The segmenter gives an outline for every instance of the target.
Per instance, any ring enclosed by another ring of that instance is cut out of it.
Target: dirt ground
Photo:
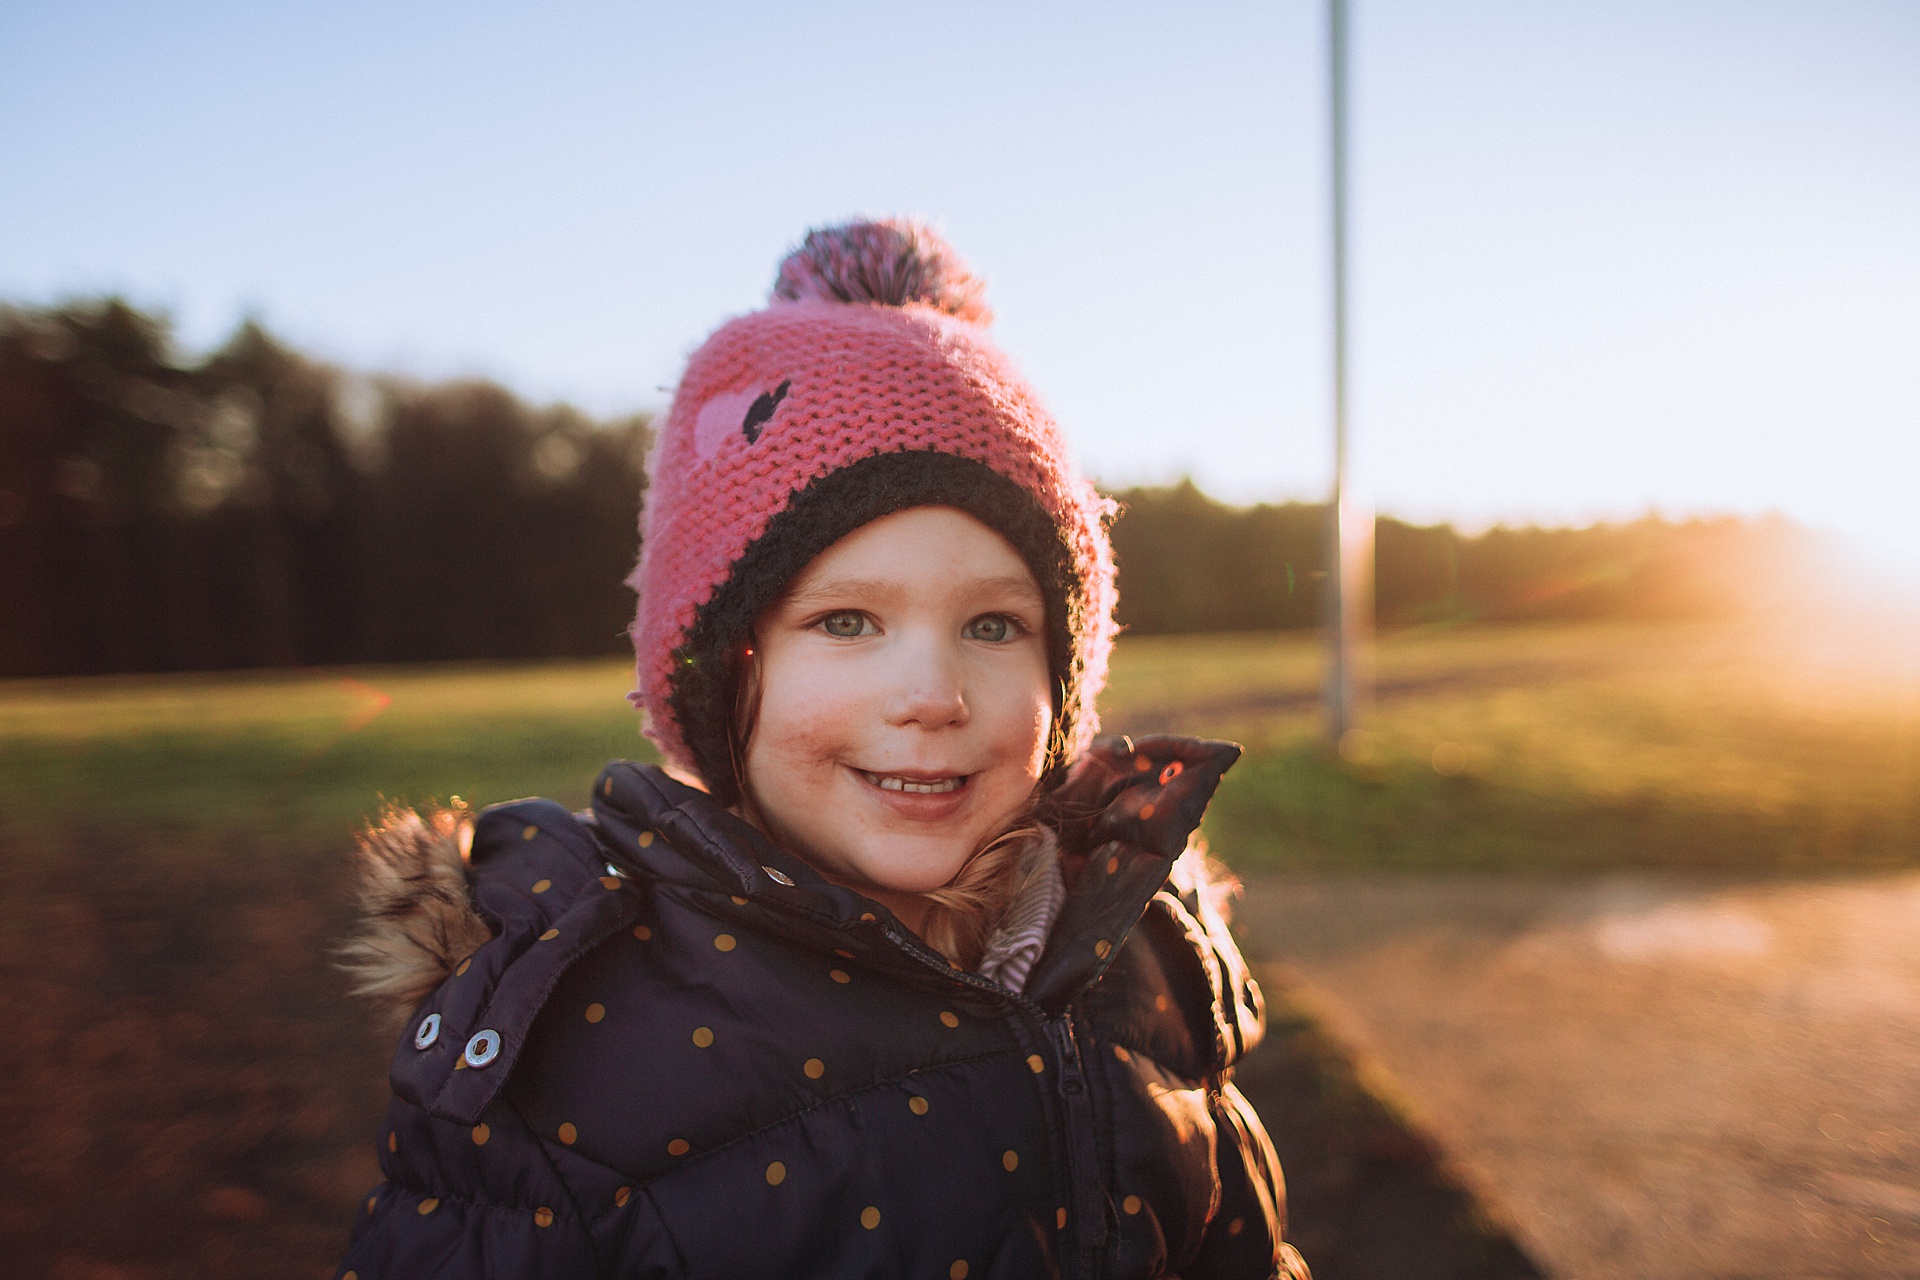
[[[1920,873],[1819,882],[1727,883],[1643,875],[1567,880],[1515,877],[1268,876],[1250,879],[1238,916],[1250,951],[1298,977],[1326,1023],[1386,1069],[1412,1115],[1428,1127],[1516,1226],[1521,1247],[1559,1277],[1914,1277],[1920,1270]]]

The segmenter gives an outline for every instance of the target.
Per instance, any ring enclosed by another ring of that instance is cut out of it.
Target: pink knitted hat
[[[735,798],[730,728],[740,666],[754,619],[816,555],[865,523],[908,506],[945,505],[968,511],[1005,536],[1026,559],[1048,600],[1049,656],[1057,689],[1056,766],[1078,755],[1092,738],[1113,635],[1114,571],[1105,525],[1114,508],[1072,467],[1061,432],[1023,379],[990,339],[981,285],[938,234],[918,223],[886,219],[814,231],[781,265],[769,307],[726,322],[690,359],[651,457],[640,560],[629,582],[640,598],[633,627],[638,687],[629,698],[648,713],[646,732],[670,761],[698,772],[723,803]]]

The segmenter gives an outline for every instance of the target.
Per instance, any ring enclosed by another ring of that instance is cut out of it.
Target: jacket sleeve
[[[1285,1226],[1285,1187],[1279,1161],[1261,1121],[1246,1098],[1229,1082],[1213,1099],[1220,1200],[1192,1269],[1184,1274],[1198,1280],[1311,1280],[1306,1263],[1282,1238]]]
[[[558,1178],[521,1163],[514,1188],[492,1187],[472,1176],[481,1147],[496,1141],[519,1145],[510,1113],[503,1107],[490,1108],[486,1123],[470,1129],[433,1118],[398,1098],[392,1103],[381,1141],[381,1165],[387,1177],[360,1205],[348,1250],[335,1273],[337,1280],[482,1280],[541,1277],[593,1278],[601,1274],[587,1226]]]

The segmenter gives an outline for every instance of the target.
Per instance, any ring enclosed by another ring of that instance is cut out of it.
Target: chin
[[[966,863],[968,851],[954,854],[943,851],[941,857],[915,858],[903,865],[897,857],[853,858],[846,860],[849,866],[862,881],[876,889],[896,893],[926,893],[943,887],[952,881]]]

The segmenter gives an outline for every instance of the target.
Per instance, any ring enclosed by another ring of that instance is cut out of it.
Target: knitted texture
[[[1079,603],[1062,683],[1066,756],[1079,755],[1098,728],[1093,701],[1104,684],[1113,635],[1114,571],[1105,525],[1114,508],[1074,469],[1060,431],[1029,386],[973,318],[987,315],[976,282],[931,231],[914,227],[945,255],[928,268],[893,263],[905,224],[854,224],[825,246],[802,250],[784,266],[770,306],[726,323],[691,357],[655,446],[642,529],[642,555],[629,583],[640,596],[633,631],[637,686],[630,699],[647,712],[647,734],[671,762],[703,773],[673,708],[676,683],[701,661],[687,643],[700,612],[728,580],[735,565],[799,491],[861,460],[885,453],[924,451],[971,460],[1012,482],[1051,520],[1069,557]],[[863,255],[888,270],[910,299],[904,306],[857,300],[886,293],[856,259]],[[892,232],[858,241],[862,226]]]

